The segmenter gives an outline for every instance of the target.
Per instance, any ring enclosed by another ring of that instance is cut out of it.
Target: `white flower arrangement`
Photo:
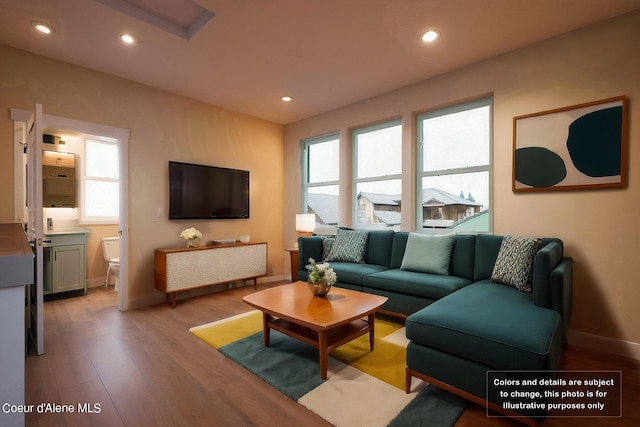
[[[335,284],[337,280],[337,276],[333,269],[331,268],[329,263],[324,263],[318,264],[313,258],[309,258],[310,265],[308,266],[310,273],[308,279],[309,283],[321,281],[325,283],[326,285],[331,286]]]
[[[193,227],[185,229],[181,232],[180,237],[186,240],[191,240],[198,239],[202,237],[202,233],[198,230]]]

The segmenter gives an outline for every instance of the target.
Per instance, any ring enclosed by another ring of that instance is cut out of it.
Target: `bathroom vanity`
[[[43,243],[43,283],[44,295],[53,294],[62,292],[83,290],[85,295],[87,291],[86,282],[86,236],[89,230],[76,228],[45,231]]]

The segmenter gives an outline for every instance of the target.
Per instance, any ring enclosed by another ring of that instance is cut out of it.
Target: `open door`
[[[43,304],[43,217],[42,194],[42,105],[36,104],[35,109],[32,113],[27,123],[27,200],[28,220],[26,230],[28,239],[34,249],[35,259],[34,274],[35,282],[32,287],[31,326],[32,338],[36,346],[37,355],[44,355]]]

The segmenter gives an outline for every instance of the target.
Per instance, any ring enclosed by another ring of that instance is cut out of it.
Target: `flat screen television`
[[[249,171],[169,161],[169,219],[224,219],[249,218]]]

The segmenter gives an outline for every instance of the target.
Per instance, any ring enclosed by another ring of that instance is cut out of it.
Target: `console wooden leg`
[[[170,295],[171,302],[172,306],[172,309],[174,309],[176,308],[177,300],[176,302],[177,292],[172,292]]]

